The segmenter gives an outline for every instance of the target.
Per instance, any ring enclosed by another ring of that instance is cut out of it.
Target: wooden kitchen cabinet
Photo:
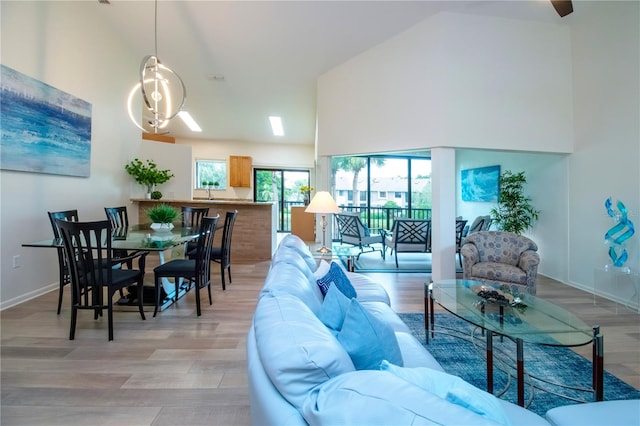
[[[305,213],[306,206],[291,206],[291,233],[298,236],[304,241],[312,242],[315,241],[315,213]]]
[[[242,187],[251,188],[252,157],[248,156],[229,156],[230,178],[230,187]]]

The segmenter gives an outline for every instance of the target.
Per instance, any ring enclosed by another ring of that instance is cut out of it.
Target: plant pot
[[[171,223],[153,223],[149,226],[155,231],[158,232],[167,231],[171,231],[174,227],[175,226]]]

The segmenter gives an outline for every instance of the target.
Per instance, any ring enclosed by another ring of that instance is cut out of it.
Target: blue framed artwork
[[[0,168],[6,170],[86,177],[90,175],[91,137],[91,104],[85,101],[5,66],[0,64],[0,121]]]
[[[461,183],[462,201],[468,201],[493,202],[498,202],[499,189],[500,165],[492,166],[463,170],[461,172]]]

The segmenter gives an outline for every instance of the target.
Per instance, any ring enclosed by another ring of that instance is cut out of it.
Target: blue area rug
[[[568,348],[524,344],[524,352],[526,373],[554,383],[546,383],[532,377],[525,387],[525,402],[530,410],[543,416],[550,408],[575,403],[574,400],[558,396],[555,392],[577,400],[593,401],[593,393],[565,389],[555,384],[561,384],[591,390],[592,362]],[[486,390],[486,361],[484,340],[480,330],[450,314],[437,313],[435,321],[435,339],[431,339],[426,347],[448,373],[456,375],[481,389]],[[510,366],[515,366],[515,343],[505,338],[502,343],[498,337],[494,337],[494,395],[507,388],[500,398],[517,403],[515,372]],[[604,400],[640,399],[640,392],[620,379],[605,371],[604,376]],[[419,341],[425,345],[424,314],[398,314]],[[461,331],[458,337],[447,334],[453,330]],[[469,341],[473,335],[477,340],[475,345]],[[505,359],[506,364],[499,361],[495,358]]]

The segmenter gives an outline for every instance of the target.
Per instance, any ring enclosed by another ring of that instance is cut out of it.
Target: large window
[[[213,186],[221,190],[226,189],[227,185],[227,165],[226,160],[208,160],[203,159],[195,161],[195,189],[206,189]]]
[[[333,157],[332,162],[332,184],[337,204],[344,210],[360,212],[363,220],[367,221],[370,228],[379,228],[390,229],[396,217],[431,218],[431,159],[427,156],[422,157],[392,156],[364,156],[362,157]]]

